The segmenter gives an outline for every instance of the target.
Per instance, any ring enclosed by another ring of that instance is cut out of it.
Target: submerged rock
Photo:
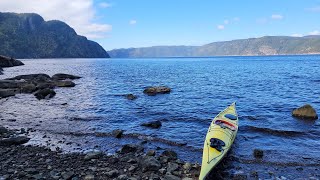
[[[314,120],[318,119],[318,116],[315,110],[311,105],[307,104],[305,105],[294,110],[293,109],[292,116],[303,119],[307,119]]]
[[[79,79],[82,77],[68,74],[59,73],[52,76],[53,81],[54,80],[62,80],[71,79],[71,80],[75,79]]]
[[[153,96],[157,94],[164,94],[172,92],[170,91],[172,90],[168,87],[164,86],[160,86],[156,87],[149,87],[147,88],[142,92],[150,96]]]
[[[146,123],[141,124],[141,126],[144,126],[152,128],[160,128],[162,125],[161,121],[157,120],[158,121],[154,121]]]
[[[117,129],[112,131],[112,135],[116,138],[121,138],[123,134],[124,131],[120,129]]]
[[[129,153],[141,152],[145,149],[141,146],[140,146],[133,144],[127,144],[125,145],[121,148],[120,153],[124,153],[122,154]]]
[[[0,140],[0,145],[6,146],[13,145],[18,145],[26,143],[30,140],[30,138],[23,136],[17,136],[19,137],[14,137],[3,139]]]
[[[137,96],[136,96],[132,94],[128,94],[124,96],[129,100],[133,100],[137,99]]]
[[[166,150],[160,155],[167,157],[168,159],[175,160],[177,159],[177,153],[171,150]]]
[[[71,81],[56,81],[54,84],[58,87],[75,87],[75,83]]]
[[[39,100],[44,99],[48,99],[53,97],[57,94],[56,93],[54,90],[46,88],[46,89],[39,90],[39,91],[35,93],[35,97]]]
[[[263,150],[259,149],[254,149],[253,154],[255,158],[262,158],[264,154]]]

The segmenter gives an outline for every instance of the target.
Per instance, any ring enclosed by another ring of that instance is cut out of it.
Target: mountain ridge
[[[112,58],[137,58],[160,57],[198,57],[221,56],[252,56],[275,55],[292,55],[315,54],[320,54],[320,35],[310,35],[308,36],[301,37],[279,36],[266,36],[258,38],[239,39],[227,41],[223,41],[215,42],[207,44],[200,46],[157,46],[137,48],[119,49],[115,49],[108,52]]]
[[[4,13],[0,12],[0,41],[2,42],[0,45],[0,54],[10,57],[19,58],[108,58],[109,56],[107,52],[97,43],[77,34],[76,31],[67,24],[61,21],[56,20],[46,21],[39,15],[34,13]]]

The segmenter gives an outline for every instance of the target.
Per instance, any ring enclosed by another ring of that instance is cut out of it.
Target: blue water
[[[171,147],[181,151],[180,156],[186,159],[201,160],[201,150],[206,132],[212,118],[233,102],[237,101],[237,108],[240,120],[239,131],[232,152],[235,156],[245,159],[253,159],[252,152],[255,148],[263,149],[266,153],[265,160],[275,162],[296,162],[313,163],[320,158],[320,121],[304,121],[296,119],[291,116],[291,110],[307,103],[312,105],[316,110],[320,111],[320,56],[269,56],[265,57],[223,57],[201,58],[171,58],[149,59],[50,59],[24,60],[25,66],[6,69],[0,79],[21,74],[38,73],[46,73],[50,75],[57,73],[68,73],[82,76],[83,78],[74,82],[78,85],[74,88],[64,88],[56,89],[57,94],[55,98],[47,101],[38,101],[31,95],[21,95],[1,101],[2,110],[1,115],[3,119],[16,119],[16,121],[2,122],[9,126],[30,127],[54,134],[61,134],[71,132],[77,133],[76,139],[88,138],[91,144],[98,144],[107,150],[125,142],[126,138],[122,140],[116,140],[107,136],[92,136],[95,132],[108,133],[115,129],[124,129],[125,133],[133,136],[126,140],[137,143],[146,137],[150,142],[154,141],[154,147],[163,145]],[[173,90],[170,94],[148,96],[142,93],[145,87],[167,85]],[[163,126],[159,129],[149,129],[139,124],[154,120],[161,120]],[[138,99],[131,101],[122,96],[129,93],[137,95]],[[188,143],[181,147],[173,143]],[[67,102],[66,107],[60,104]]]

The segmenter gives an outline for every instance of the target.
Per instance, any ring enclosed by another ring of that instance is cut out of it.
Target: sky
[[[119,48],[144,47],[162,45],[203,45],[211,42],[260,37],[265,36],[293,36],[320,35],[320,0],[203,0],[0,0],[0,12],[32,13],[38,13],[46,20],[60,20],[65,22],[75,29],[77,33],[97,42],[107,50]]]

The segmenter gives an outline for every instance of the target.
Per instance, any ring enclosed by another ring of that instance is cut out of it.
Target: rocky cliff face
[[[97,43],[89,40],[86,37],[80,36],[69,26],[65,23],[60,21],[45,21],[40,15],[34,14],[0,13],[0,54],[11,57],[20,58],[108,58],[109,56],[107,52]]]

